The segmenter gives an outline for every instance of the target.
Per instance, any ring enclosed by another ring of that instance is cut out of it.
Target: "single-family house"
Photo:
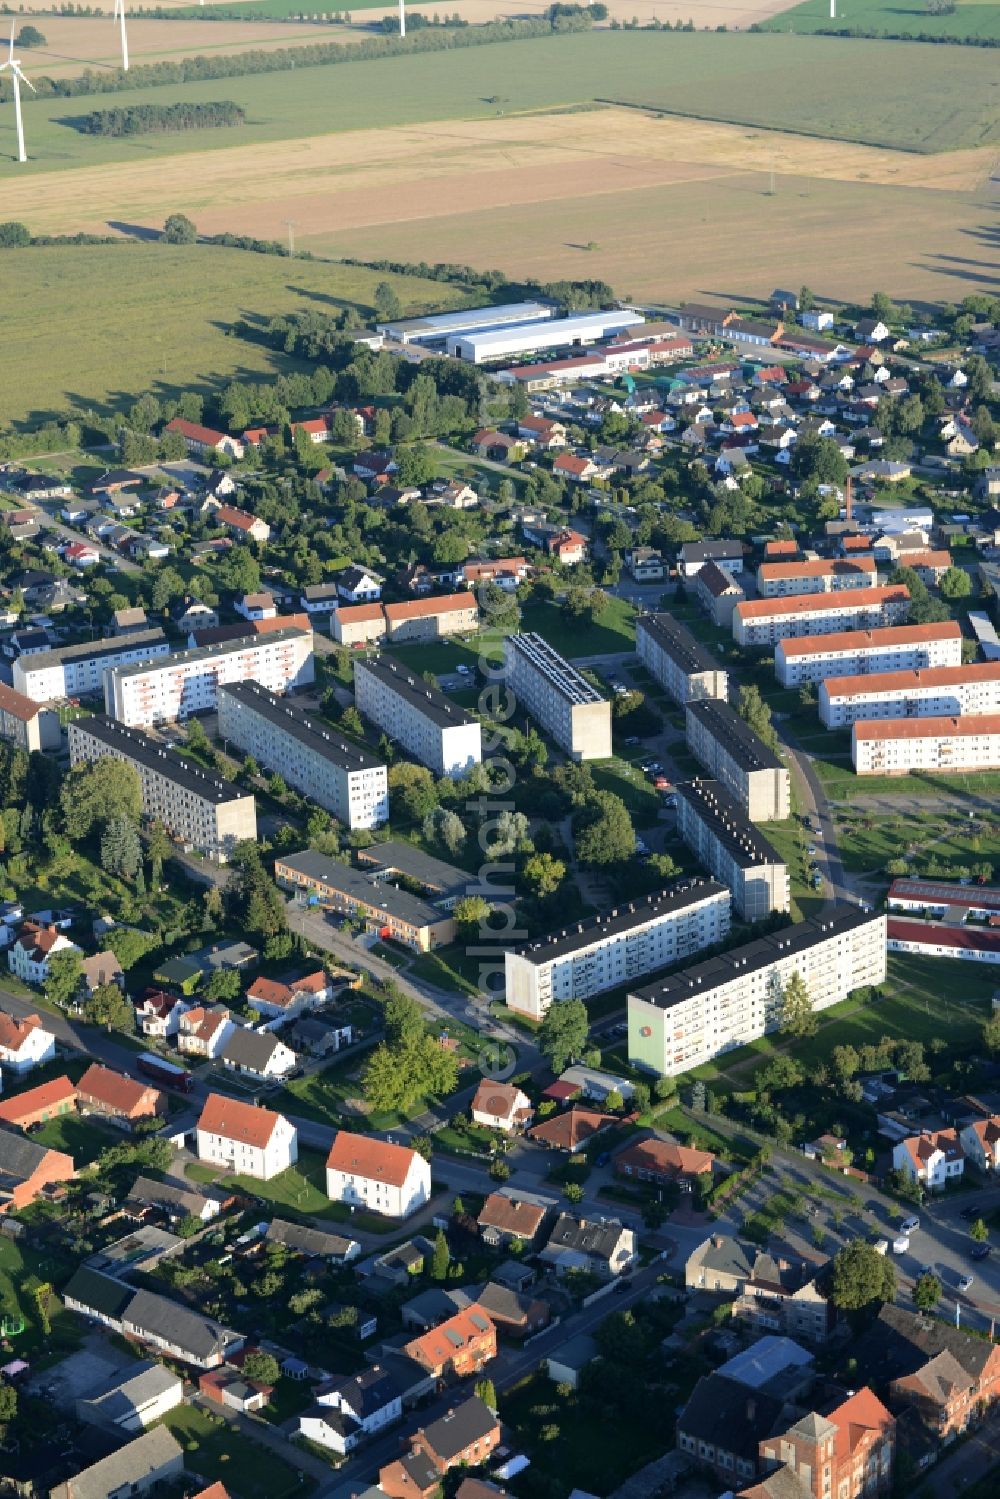
[[[194,1005],[182,1012],[179,1018],[177,1037],[177,1049],[183,1054],[213,1060],[219,1056],[234,1026],[229,1009],[223,1005]]]
[[[39,1015],[33,1013],[21,1016],[16,1016],[0,1008],[0,1069],[9,1071],[16,1076],[23,1076],[39,1065],[54,1059],[56,1052],[55,1035],[47,1029]]]
[[[274,980],[262,977],[257,977],[247,991],[247,1003],[262,1016],[269,1018],[290,1018],[326,1002],[331,992],[330,982],[325,972],[320,969],[300,977],[283,980]]]
[[[100,1064],[92,1063],[77,1084],[78,1105],[82,1113],[91,1112],[119,1122],[131,1124],[138,1120],[154,1118],[167,1112],[167,1101],[163,1093],[149,1083],[137,1081]]]
[[[375,573],[364,567],[352,565],[339,574],[335,580],[339,598],[349,604],[371,603],[381,598],[384,579]]]
[[[966,1157],[970,1161],[982,1171],[990,1173],[1000,1170],[1000,1116],[993,1115],[988,1118],[975,1120],[963,1125],[959,1132],[959,1141]],[[4,1117],[0,1107],[0,1118]]]
[[[148,988],[135,1003],[136,1021],[142,1034],[160,1039],[178,1035],[182,1018],[190,1008],[190,1001],[162,989]]]
[[[247,621],[252,623],[277,618],[277,608],[273,595],[267,591],[257,591],[245,594],[233,604],[234,611]]]
[[[0,1126],[0,1215],[17,1212],[30,1205],[48,1188],[57,1187],[72,1179],[76,1175],[72,1157],[65,1153],[47,1147],[14,1130]]]
[[[636,1260],[637,1240],[636,1233],[612,1218],[593,1221],[567,1213],[560,1213],[539,1259],[560,1274],[579,1269],[607,1278],[620,1275],[631,1269]]]
[[[297,1067],[296,1053],[271,1031],[258,1031],[242,1026],[234,1026],[222,1047],[220,1055],[225,1067],[238,1073],[261,1079],[273,1079],[286,1077]]]
[[[72,949],[79,951],[75,944],[53,925],[45,925],[35,921],[25,921],[8,953],[9,970],[25,983],[41,985],[47,981],[49,972],[49,961],[55,953]]]
[[[407,1147],[340,1129],[331,1147],[326,1164],[326,1190],[330,1200],[363,1207],[393,1218],[404,1218],[424,1205],[430,1198],[430,1165],[417,1152]]]
[[[544,1205],[519,1198],[501,1191],[490,1193],[485,1200],[477,1221],[481,1235],[485,1243],[494,1248],[505,1246],[515,1241],[530,1247],[536,1239],[544,1221],[547,1210]]]
[[[213,520],[224,526],[235,539],[263,544],[269,540],[272,528],[266,521],[234,506],[220,505],[215,510]]]
[[[317,1388],[315,1405],[299,1417],[299,1434],[344,1455],[366,1437],[372,1436],[403,1419],[402,1400],[397,1386],[389,1373],[377,1363],[352,1376],[338,1376]]]
[[[584,1108],[574,1107],[562,1113],[554,1115],[531,1127],[528,1132],[531,1138],[548,1147],[574,1154],[581,1149],[598,1131],[608,1128],[615,1122],[613,1116]]]
[[[942,1189],[946,1183],[962,1176],[965,1162],[964,1152],[956,1128],[932,1131],[908,1136],[893,1145],[893,1168],[900,1171],[912,1181],[920,1184],[928,1190]]]
[[[533,1111],[528,1097],[516,1086],[483,1078],[472,1101],[471,1112],[473,1123],[508,1133],[525,1129],[531,1122]]]

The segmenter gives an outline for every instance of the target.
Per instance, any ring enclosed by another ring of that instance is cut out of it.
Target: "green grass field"
[[[375,286],[383,279],[391,280],[408,311],[467,302],[461,287],[407,277],[386,277],[362,269],[282,259],[214,246],[173,247],[154,243],[124,243],[120,246],[30,248],[8,255],[3,264],[18,292],[7,307],[8,336],[31,355],[19,364],[6,359],[0,366],[0,424],[73,408],[128,405],[146,388],[167,397],[191,389],[205,390],[234,378],[256,379],[305,367],[261,345],[227,336],[228,326],[240,316],[262,320],[293,310],[335,312],[346,305],[357,306],[361,317],[368,315]]]
[[[988,0],[959,0],[954,14],[931,15],[921,4],[899,5],[889,0],[838,0],[836,20],[831,22],[827,0],[805,0],[805,2],[763,23],[762,29],[771,32],[791,32],[801,34],[827,30],[857,28],[862,31],[897,35],[919,35],[964,40],[977,38],[1000,39],[1000,6]],[[276,4],[281,0],[267,0]]]
[[[293,1494],[306,1494],[315,1486],[314,1481],[222,1419],[190,1406],[179,1406],[165,1416],[161,1424],[169,1428],[185,1450],[185,1467],[208,1483],[222,1481],[229,1492],[243,1499],[284,1499]]]

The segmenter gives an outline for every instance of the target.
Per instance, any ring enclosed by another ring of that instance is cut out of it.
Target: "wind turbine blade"
[[[37,90],[33,84],[26,77],[19,66],[15,66],[15,70],[21,82],[25,84],[31,91],[37,93]]]
[[[12,18],[9,49],[9,60],[13,61],[14,48],[15,26],[15,20]]]

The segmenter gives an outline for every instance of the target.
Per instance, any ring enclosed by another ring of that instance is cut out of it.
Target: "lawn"
[[[650,827],[657,822],[660,810],[660,798],[652,784],[641,771],[624,760],[616,757],[610,760],[598,762],[591,765],[594,781],[599,790],[612,792],[620,797],[627,807],[635,826],[641,828]]]
[[[128,405],[141,390],[149,389],[166,398],[191,389],[207,392],[233,378],[255,379],[267,374],[290,373],[305,366],[258,343],[229,337],[229,327],[240,315],[265,321],[280,313],[356,306],[364,319],[382,273],[325,264],[301,263],[214,246],[177,247],[126,242],[116,246],[30,248],[17,252],[18,296],[8,310],[10,334],[33,352],[18,372],[8,360],[0,369],[0,423],[64,411],[81,402],[88,407]],[[445,283],[390,276],[407,311],[464,303],[463,289]],[[106,336],[110,320],[114,322],[115,338]]]
[[[16,1355],[30,1358],[37,1363],[39,1354],[63,1356],[77,1346],[82,1338],[82,1326],[73,1315],[54,1304],[48,1309],[53,1330],[47,1338],[43,1333],[30,1287],[45,1283],[62,1284],[74,1268],[0,1235],[0,1318],[19,1315],[24,1318],[26,1325],[23,1332],[10,1335],[12,1347]]]
[[[838,0],[836,20],[830,20],[828,7],[820,0],[805,0],[805,2],[762,23],[763,31],[809,33],[852,29],[855,33],[879,35],[921,35],[941,40],[1000,39],[1000,6],[975,0],[959,0],[952,14],[931,15],[923,5],[901,6],[889,0]]]
[[[1000,866],[1000,839],[984,828],[979,833],[970,833],[968,816],[950,806],[939,813],[902,805],[896,815],[873,814],[869,816],[852,815],[843,819],[837,831],[837,846],[845,868],[853,872],[883,871],[889,860],[911,857],[920,868],[929,860],[944,866],[966,868],[983,861]]]
[[[33,1133],[32,1138],[39,1144],[71,1155],[78,1169],[92,1163],[103,1149],[121,1142],[121,1132],[75,1114],[69,1114],[49,1121]]]
[[[223,1176],[216,1173],[205,1179],[212,1181],[223,1180],[249,1196],[258,1198],[276,1208],[289,1210],[301,1217],[330,1219],[342,1223],[350,1222],[368,1231],[376,1233],[391,1233],[398,1225],[368,1213],[352,1213],[347,1206],[328,1200],[325,1188],[325,1156],[322,1152],[301,1149],[297,1164],[267,1181],[239,1175]],[[194,1174],[195,1167],[188,1167],[188,1175],[195,1179]]]
[[[775,848],[786,864],[790,876],[791,913],[796,920],[805,919],[818,914],[825,901],[823,891],[814,889],[810,882],[808,871],[807,841],[800,823],[796,818],[789,818],[781,822],[769,823],[760,825],[760,832]]]
[[[635,647],[634,607],[626,600],[609,596],[609,602],[595,623],[572,616],[565,607],[553,601],[531,600],[522,609],[521,630],[538,632],[556,650],[571,659],[600,655],[633,652]]]
[[[229,1492],[241,1499],[284,1499],[293,1494],[306,1494],[315,1486],[314,1481],[225,1421],[192,1406],[179,1406],[166,1415],[162,1422],[175,1436],[185,1450],[185,1467],[209,1484],[222,1481]]]

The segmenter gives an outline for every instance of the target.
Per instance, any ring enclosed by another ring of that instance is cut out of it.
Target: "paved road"
[[[99,541],[78,530],[73,529],[57,519],[52,509],[39,508],[44,512],[46,528],[68,543],[79,542],[92,547],[98,552],[102,560],[110,564],[123,573],[137,575],[144,571],[140,565],[126,559],[117,552],[105,546]]]

